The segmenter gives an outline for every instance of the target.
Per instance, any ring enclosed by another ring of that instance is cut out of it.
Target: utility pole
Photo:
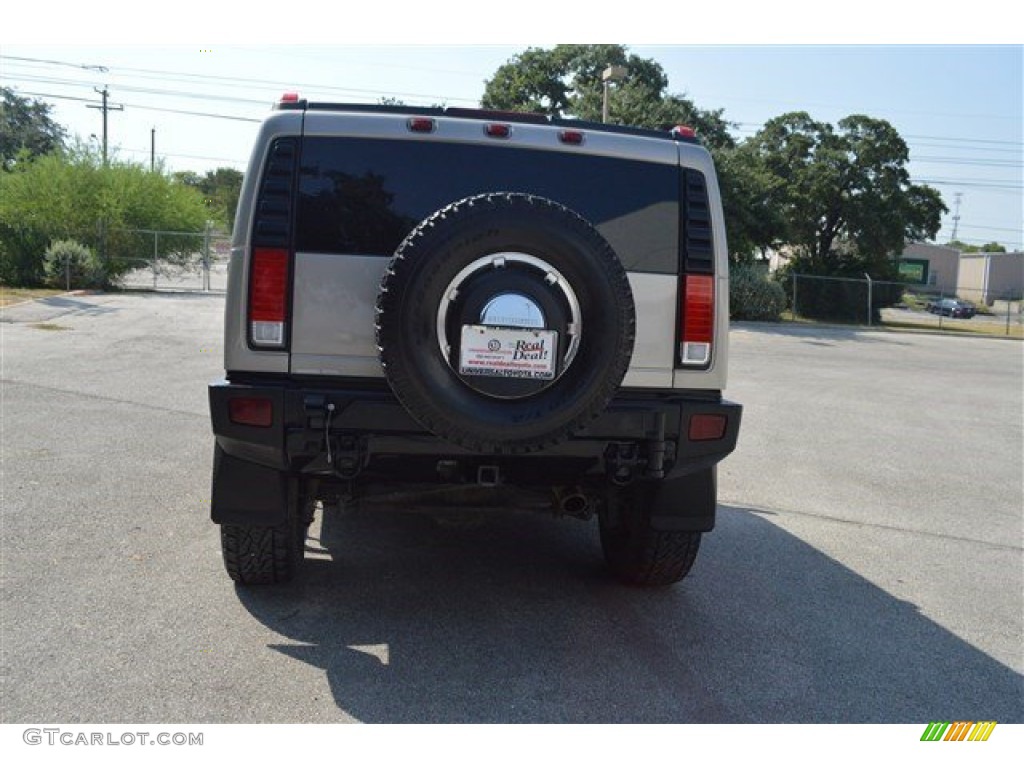
[[[151,130],[151,172],[155,171],[155,126]]]
[[[963,193],[957,192],[954,197],[954,214],[952,218],[953,224],[952,236],[951,240],[956,241],[958,233],[958,226],[960,219],[960,215],[959,211]]]
[[[102,109],[102,159],[104,168],[108,167],[108,111],[120,111],[124,109],[123,105],[110,106],[108,101],[109,97],[108,87],[104,86],[102,90],[95,88],[93,89],[102,96],[102,105],[86,104],[87,108]],[[105,269],[109,269],[109,256],[107,252],[107,231],[105,218],[101,216],[98,222],[99,234],[99,247],[100,257]]]
[[[110,106],[108,102],[109,93],[106,85],[101,91],[98,87],[93,89],[102,95],[102,105],[86,104],[87,108],[102,109],[102,153],[103,165],[107,167],[108,161],[108,111],[123,111],[123,105]]]

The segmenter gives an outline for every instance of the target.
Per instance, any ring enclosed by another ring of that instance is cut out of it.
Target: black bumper
[[[715,393],[623,390],[601,416],[560,444],[540,452],[516,456],[473,454],[426,431],[408,414],[383,382],[330,383],[252,379],[213,382],[208,389],[215,444],[211,516],[214,522],[248,525],[278,525],[311,484],[320,498],[328,498],[331,485],[340,485],[346,493],[373,493],[373,489],[398,484],[454,487],[487,486],[500,495],[504,485],[534,490],[571,486],[598,489],[609,482],[650,482],[655,485],[650,522],[657,529],[712,530],[716,514],[716,465],[734,450],[742,409]],[[232,421],[230,403],[235,398],[258,398],[270,407],[262,411],[261,427]],[[721,417],[723,428],[721,436],[693,435],[693,419],[699,416]]]
[[[239,382],[222,380],[209,384],[211,420],[217,443],[224,452],[239,459],[286,472],[331,474],[331,467],[325,467],[328,434],[332,440],[332,460],[354,451],[362,453],[367,462],[363,469],[372,468],[375,459],[394,456],[466,458],[472,454],[429,433],[409,415],[385,385],[321,386],[268,382]],[[714,466],[735,449],[742,407],[710,393],[667,393],[663,391],[623,390],[603,414],[562,444],[517,458],[543,462],[553,457],[574,458],[607,458],[610,446],[636,445],[646,449],[638,459],[646,465],[661,463],[661,471],[674,476]],[[251,426],[233,422],[228,408],[231,398],[265,398],[271,402],[272,415],[267,426]],[[690,440],[690,422],[696,415],[722,415],[726,424],[721,438]],[[649,455],[648,450],[660,451],[664,442],[665,456]]]

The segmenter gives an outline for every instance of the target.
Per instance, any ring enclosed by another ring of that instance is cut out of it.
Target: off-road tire
[[[701,532],[652,529],[650,522],[650,501],[653,488],[647,484],[638,482],[626,487],[609,486],[604,492],[599,513],[600,538],[606,562],[613,574],[621,581],[629,585],[650,587],[671,585],[685,578],[691,570],[697,556],[701,539]]]
[[[376,336],[383,371],[391,389],[409,413],[426,429],[452,443],[477,453],[520,453],[539,450],[562,441],[603,412],[621,384],[632,355],[635,332],[635,307],[626,272],[613,250],[591,224],[562,205],[540,197],[515,193],[490,193],[460,200],[428,217],[400,244],[383,277],[377,301]],[[570,366],[549,386],[536,394],[517,398],[492,398],[466,385],[442,354],[437,329],[437,316],[447,288],[459,271],[487,256],[507,252],[520,253],[543,260],[563,275],[578,299],[582,319],[579,345]]]
[[[230,578],[237,583],[244,585],[276,584],[289,582],[296,576],[304,559],[305,543],[308,528],[312,520],[312,506],[315,500],[308,500],[299,504],[299,510],[290,510],[284,523],[274,527],[221,524],[221,542],[224,564]]]

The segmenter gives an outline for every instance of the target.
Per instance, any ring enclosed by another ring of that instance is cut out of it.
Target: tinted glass
[[[498,191],[525,192],[552,199],[577,212],[597,227],[629,271],[675,273],[679,259],[679,171],[675,166],[578,154],[484,145],[439,143],[435,141],[387,140],[306,137],[302,145],[296,246],[299,251],[390,256],[408,232],[426,217],[450,203],[475,194]]]

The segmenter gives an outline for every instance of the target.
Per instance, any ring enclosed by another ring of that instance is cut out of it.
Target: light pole
[[[603,124],[609,122],[609,90],[611,82],[620,82],[625,79],[628,71],[626,67],[618,65],[610,65],[602,72],[603,94],[602,117]]]

